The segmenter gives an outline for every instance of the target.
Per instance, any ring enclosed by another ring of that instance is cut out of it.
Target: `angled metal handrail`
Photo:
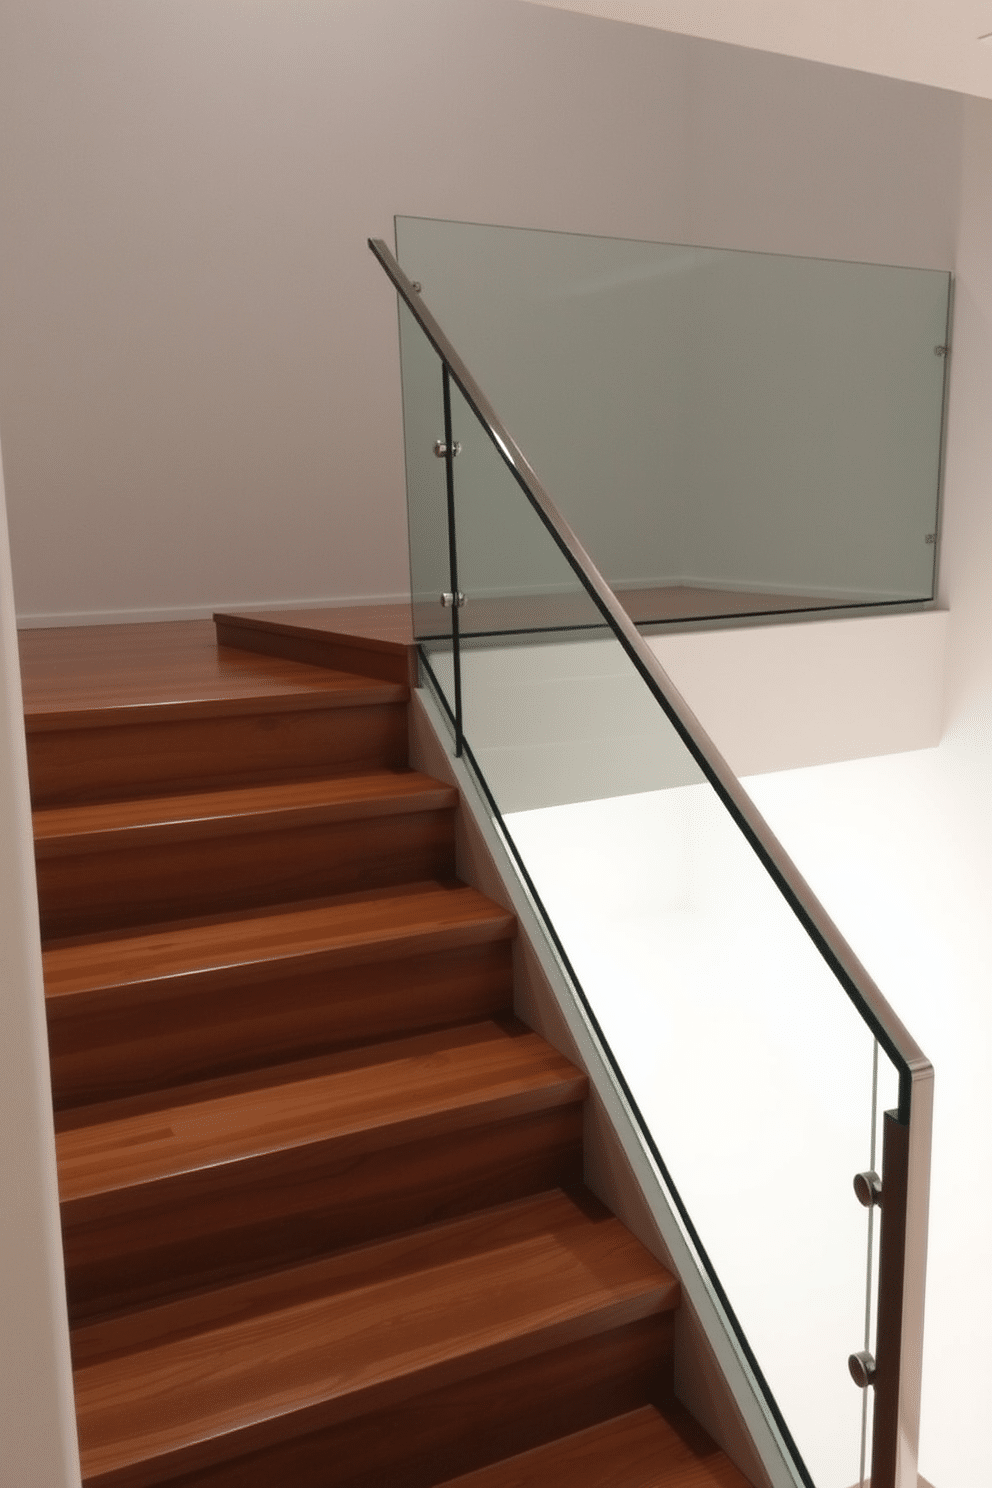
[[[430,310],[383,240],[369,238],[368,245],[485,430],[512,475],[679,736],[844,989],[856,1009],[899,1071],[899,1105],[886,1124],[881,1232],[872,1488],[916,1488],[932,1122],[933,1067],[838,929],[624,609]]]

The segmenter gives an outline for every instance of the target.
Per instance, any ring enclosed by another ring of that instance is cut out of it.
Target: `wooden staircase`
[[[577,1488],[745,1488],[745,1479],[672,1400],[671,1337],[679,1284],[582,1185],[582,1073],[513,1017],[512,916],[454,876],[454,790],[406,767],[407,650],[336,649],[330,668],[216,646],[209,625],[199,623],[24,634],[23,660],[66,1265],[83,1479],[88,1488],[421,1488],[456,1481],[468,1488],[566,1484]]]

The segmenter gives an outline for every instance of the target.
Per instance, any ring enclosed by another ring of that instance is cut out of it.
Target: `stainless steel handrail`
[[[461,358],[386,244],[370,237],[368,245],[483,426],[526,496],[696,761],[879,1042],[899,1069],[898,1124],[905,1128],[905,1196],[898,1205],[882,1202],[883,1233],[879,1248],[900,1252],[899,1276],[879,1276],[879,1335],[890,1339],[876,1379],[876,1424],[882,1419],[892,1440],[882,1445],[875,1430],[872,1488],[916,1488],[932,1125],[933,1068],[750,799],[737,778],[616,597]]]

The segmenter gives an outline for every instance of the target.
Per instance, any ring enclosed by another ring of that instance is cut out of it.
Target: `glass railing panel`
[[[926,601],[933,596],[945,362],[950,276],[944,272],[401,218],[396,236],[401,263],[424,287],[424,296],[559,506],[638,623]]]
[[[518,444],[382,243],[369,243],[416,317],[403,321],[408,342],[418,320],[427,338],[412,360],[421,385],[408,404],[424,416],[407,423],[408,462],[423,475],[410,497],[411,551],[426,553],[423,615],[432,589],[446,582],[459,594],[448,623],[431,618],[416,628],[427,670],[493,811],[552,947],[585,1006],[670,1196],[743,1368],[735,1395],[747,1421],[755,1407],[778,1435],[773,1480],[842,1488],[874,1469],[879,1486],[915,1484],[933,1069],[795,871],[545,492]],[[875,1389],[857,1393],[837,1364],[860,1349],[879,1356]],[[871,1168],[884,1177],[885,1209],[857,1209],[849,1179],[868,1197],[876,1182]],[[423,460],[443,422],[443,479]]]
[[[445,435],[440,361],[406,306],[399,300],[399,323],[413,632],[417,640],[429,636],[451,639],[451,611],[441,606],[440,596],[449,589],[449,556],[445,464],[434,452],[435,443]]]
[[[661,1160],[739,1328],[739,1347],[750,1352],[815,1488],[849,1488],[859,1477],[863,1398],[848,1374],[847,1357],[864,1346],[868,1215],[853,1196],[852,1179],[871,1165],[875,1039],[655,697],[461,394],[452,390],[452,419],[461,450],[454,463],[459,582],[466,596],[459,665],[466,746]],[[449,644],[427,640],[424,653],[444,695],[452,695],[454,662]],[[881,1101],[896,1102],[895,1073],[884,1053],[880,1062]],[[477,604],[489,619],[473,628],[470,617]],[[500,604],[515,623],[491,623]]]

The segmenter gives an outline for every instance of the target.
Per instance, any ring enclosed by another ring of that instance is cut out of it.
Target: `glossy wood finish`
[[[197,790],[366,771],[371,767],[400,768],[407,756],[406,709],[404,701],[364,703],[353,693],[338,692],[333,703],[319,695],[319,706],[300,707],[295,699],[292,711],[273,711],[270,706],[253,705],[251,711],[206,711],[200,703],[155,711],[152,719],[144,709],[65,727],[57,715],[50,715],[27,733],[29,770],[35,804],[40,807],[118,800],[148,794],[183,794]]]
[[[135,1190],[182,1180],[221,1163],[240,1164],[318,1143],[332,1145],[345,1157],[362,1156],[382,1148],[584,1099],[586,1078],[541,1039],[517,1025],[508,1030],[491,1021],[418,1036],[265,1071],[263,1077],[245,1076],[185,1088],[179,1103],[172,1092],[113,1103],[95,1116],[61,1118],[57,1139],[61,1194],[69,1224],[77,1209],[104,1211],[130,1205]]]
[[[117,626],[86,626],[19,631],[18,638],[26,720],[29,728],[45,717],[56,714],[86,722],[139,709],[168,709],[191,706],[245,712],[251,703],[262,700],[267,707],[320,706],[320,700],[356,684],[353,675],[345,679],[322,670],[219,646],[212,620]],[[364,686],[376,695],[395,696],[366,677]]]
[[[452,877],[454,792],[406,769],[403,684],[206,644],[197,624],[23,638],[67,1279],[85,1488],[424,1488],[671,1396],[675,1280],[581,1187],[584,1075],[512,1017],[511,916]],[[363,650],[410,666],[406,641],[374,634]]]
[[[98,1363],[147,1347],[192,1336],[206,1328],[223,1328],[259,1314],[297,1306],[371,1285],[388,1276],[410,1276],[427,1267],[445,1265],[549,1234],[556,1235],[609,1217],[608,1211],[583,1191],[571,1194],[555,1189],[493,1207],[482,1208],[460,1218],[426,1224],[417,1229],[323,1257],[315,1261],[220,1288],[185,1296],[171,1302],[78,1327],[73,1334],[73,1352],[77,1368]]]
[[[620,1482],[627,1488],[749,1488],[745,1478],[688,1415],[671,1405],[663,1416],[656,1407],[646,1406],[510,1459],[450,1481],[441,1488],[536,1488],[613,1488]]]
[[[77,1370],[77,1404],[84,1472],[94,1476],[152,1459],[158,1474],[165,1465],[177,1472],[278,1442],[306,1430],[318,1430],[399,1402],[465,1374],[479,1373],[630,1323],[676,1305],[678,1285],[613,1218],[562,1227],[541,1218],[531,1226],[518,1219],[517,1236],[439,1260],[422,1252],[413,1269],[406,1270],[393,1254],[384,1274],[358,1285],[335,1290],[333,1278],[286,1303],[210,1329],[150,1343],[130,1356],[126,1378],[113,1359],[86,1365]]]
[[[433,1488],[440,1476],[447,1477],[633,1408],[649,1398],[667,1399],[671,1383],[663,1362],[671,1356],[672,1316],[666,1312],[475,1375],[470,1375],[380,1410],[254,1452],[245,1457],[196,1470],[172,1480],[168,1488],[266,1488],[285,1483],[298,1488]],[[128,1488],[128,1478],[117,1478],[115,1488]]]
[[[178,919],[197,913],[221,912],[450,875],[454,868],[451,814],[457,797],[452,789],[410,771],[271,785],[230,791],[43,810],[34,814],[39,902],[44,936],[59,937]]]
[[[262,1067],[461,1021],[475,1021],[511,1009],[510,915],[475,891],[461,885],[428,883],[247,917],[214,919],[142,934],[53,945],[44,954],[53,1087],[57,1109],[188,1083],[249,1067]]]
[[[375,766],[398,769],[406,760],[405,686],[217,647],[210,621],[122,627],[84,627],[19,633],[32,796],[36,807],[180,792],[203,788],[342,773]]]
[[[579,1178],[583,1077],[534,1035],[488,1023],[363,1048],[352,1052],[65,1113],[59,1118],[57,1139],[68,1294],[72,1318],[93,1316],[266,1267],[276,1266],[473,1207],[482,1187],[488,1198],[506,1199]]]
[[[120,1213],[110,1212],[113,1200],[76,1207],[63,1221],[70,1318],[73,1324],[152,1304],[193,1289],[225,1285],[244,1277],[312,1259],[316,1255],[475,1210],[483,1193],[487,1201],[498,1202],[581,1181],[582,1109],[576,1104],[375,1149],[360,1156],[335,1154],[332,1144],[308,1144],[240,1166],[232,1163],[190,1174],[183,1182],[145,1190],[140,1208],[129,1194],[119,1196]],[[176,1210],[176,1194],[192,1212]]]
[[[410,607],[406,604],[214,614],[218,639],[223,645],[320,666],[417,686],[417,664]]]

